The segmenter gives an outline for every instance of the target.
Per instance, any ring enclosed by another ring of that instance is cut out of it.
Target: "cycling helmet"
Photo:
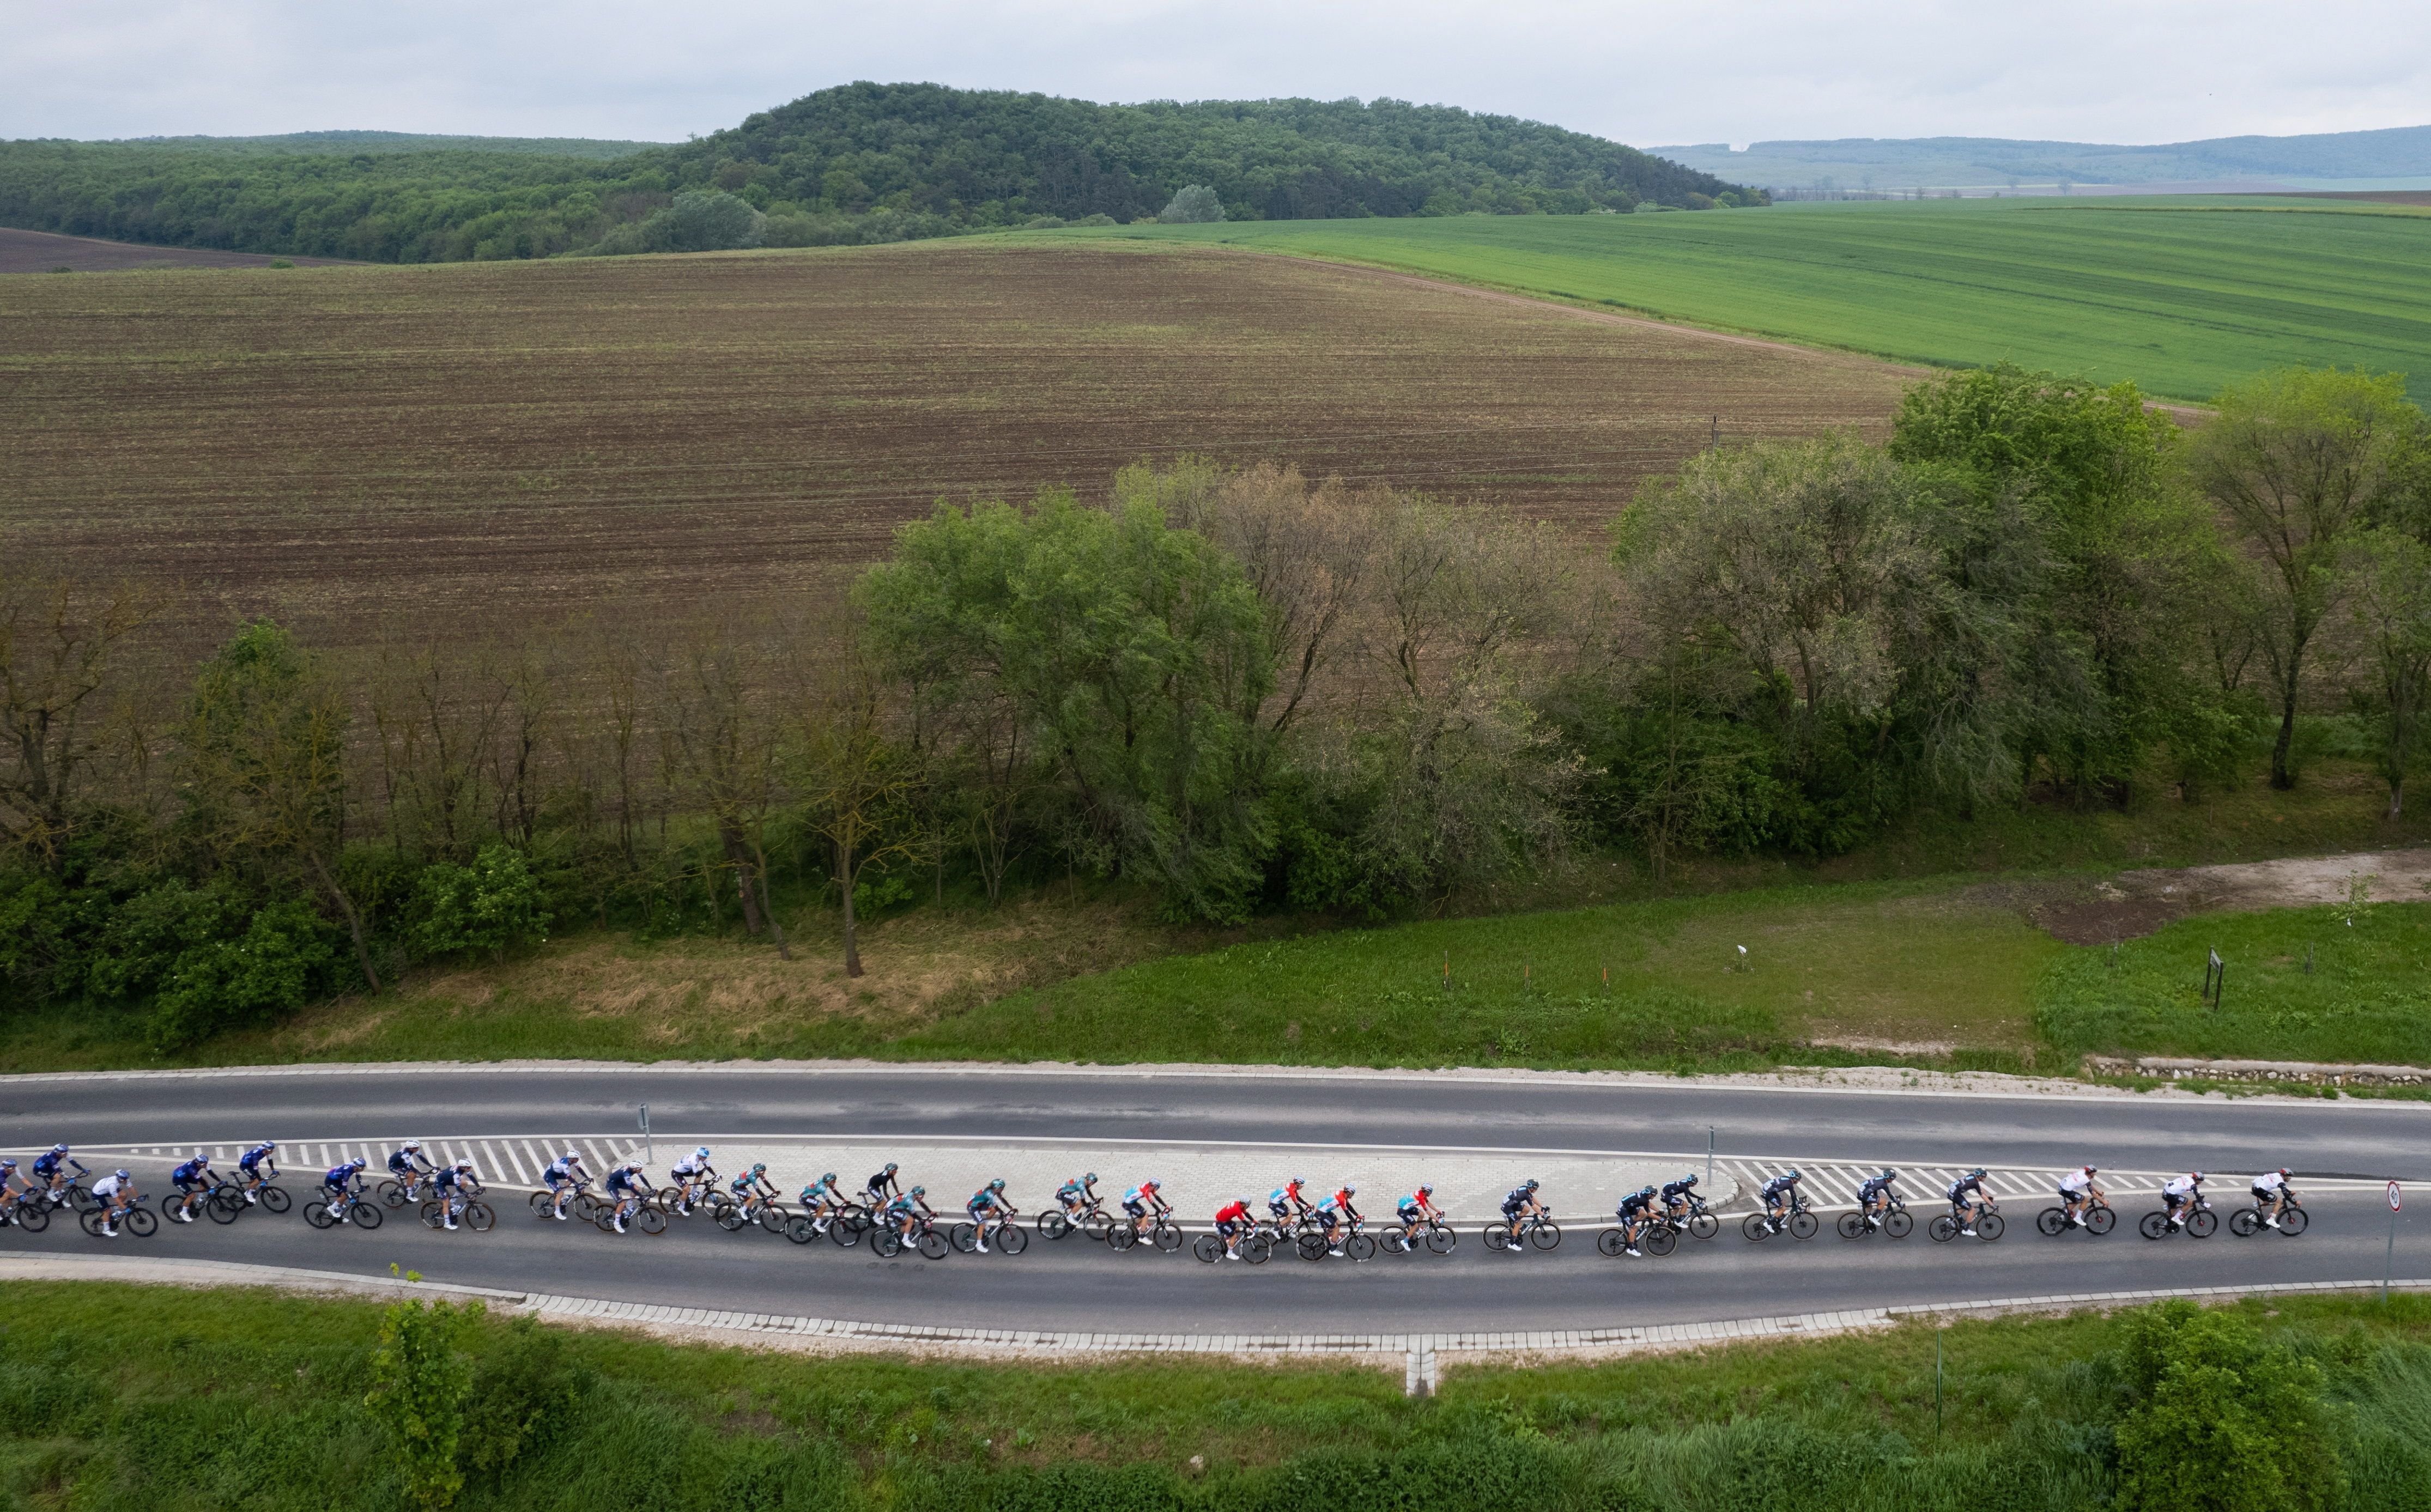
[[[892,1174],[897,1171],[897,1164],[890,1161],[886,1165],[884,1169],[887,1174]]]
[[[1696,1173],[1685,1173],[1681,1180],[1682,1185],[1695,1185],[1700,1179]]]
[[[2191,1179],[2197,1182],[2202,1182],[2205,1178],[2204,1173],[2199,1170],[2189,1172]]]
[[[706,1146],[696,1147],[694,1152],[696,1159],[707,1160],[711,1153],[710,1148]]]
[[[914,1185],[907,1195],[915,1198],[925,1196],[925,1185]]]
[[[275,1150],[278,1148],[277,1140],[265,1140],[261,1142],[261,1148],[265,1150]]]
[[[1525,1182],[1525,1188],[1532,1191],[1537,1189],[1540,1184],[1538,1179],[1532,1177]]]
[[[64,1143],[54,1144],[51,1152],[55,1154],[66,1154],[71,1147]]]
[[[1984,1168],[1975,1168],[1970,1170],[1970,1175],[1974,1178],[1980,1179],[1986,1177],[1987,1173]]]
[[[1895,1180],[1898,1174],[1895,1168],[1886,1168],[1880,1173],[1879,1179],[1886,1182]]]
[[[1347,1184],[1341,1189],[1346,1196],[1351,1196],[1356,1194],[1357,1188],[1353,1185]]]
[[[1005,1179],[999,1177],[992,1180],[988,1184],[988,1190],[1000,1192],[1004,1190],[1006,1185]]]
[[[1145,1190],[1154,1190],[1160,1188],[1160,1184],[1153,1178],[1143,1180],[1140,1184],[1140,1189]]]
[[[2279,1168],[2277,1173],[2283,1180],[2288,1179],[2292,1177],[2292,1171],[2287,1168]]]
[[[18,1164],[15,1160],[0,1157],[0,1171],[11,1171],[17,1168]]]
[[[1637,1195],[1642,1196],[1655,1195],[1658,1189],[1654,1184],[1650,1184],[1641,1187]]]
[[[460,1171],[470,1172],[475,1168],[474,1164],[470,1159],[461,1159],[454,1163],[454,1168]],[[629,1168],[637,1170],[641,1168],[640,1162],[629,1163]]]
[[[569,1146],[565,1151],[562,1158],[568,1161],[578,1161],[581,1157],[580,1152]]]
[[[832,1186],[839,1179],[838,1173],[830,1171],[822,1176],[820,1184]]]
[[[1295,1176],[1292,1180],[1291,1184],[1296,1185],[1304,1185],[1308,1184],[1308,1179],[1303,1176]]]
[[[1798,1180],[1802,1179],[1802,1172],[1798,1168],[1793,1167],[1786,1173],[1791,1180]]]
[[[2081,1168],[2083,1173],[2088,1176],[2097,1175],[2097,1168],[2094,1165],[2087,1164]]]
[[[197,1150],[194,1156],[195,1162],[199,1165],[207,1167],[210,1164],[210,1159],[204,1151]]]
[[[1434,1189],[1431,1184],[1421,1184],[1417,1190],[1422,1195],[1431,1195]]]
[[[114,1172],[116,1179],[122,1182],[131,1181],[131,1171],[122,1168]]]
[[[1084,1184],[1094,1184],[1098,1179],[1098,1174],[1092,1171],[1085,1174],[1083,1180]]]
[[[416,1139],[409,1139],[403,1143],[401,1148],[408,1151],[419,1151],[422,1148],[422,1142]]]
[[[764,1163],[755,1163],[752,1168],[752,1174],[756,1176],[763,1175],[767,1168]]]
[[[356,1169],[360,1170],[367,1168],[368,1162],[365,1158],[357,1157],[350,1160],[347,1165]]]

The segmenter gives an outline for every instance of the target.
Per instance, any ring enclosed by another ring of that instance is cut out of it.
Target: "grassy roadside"
[[[1903,1508],[2104,1505],[2114,1475],[2109,1428],[2120,1413],[2116,1320],[2080,1316],[1956,1323],[1941,1335],[1942,1408],[1936,1410],[1932,1328],[1591,1364],[1458,1369],[1433,1401],[1403,1400],[1391,1374],[1342,1366],[1137,1361],[1056,1368],[791,1355],[483,1320],[462,1343],[474,1368],[461,1463],[464,1507],[1216,1507],[1474,1505],[1524,1489],[1533,1506],[1748,1508],[1786,1504]],[[381,1311],[375,1304],[231,1290],[187,1294],[113,1285],[39,1284],[19,1286],[0,1322],[0,1497],[33,1507],[389,1507],[398,1504],[393,1459],[363,1403]],[[2431,1302],[2404,1296],[2388,1304],[2322,1297],[2231,1309],[2264,1345],[2323,1369],[2356,1507],[2416,1506],[2431,1477],[2431,1449],[2408,1430],[2431,1406]]]

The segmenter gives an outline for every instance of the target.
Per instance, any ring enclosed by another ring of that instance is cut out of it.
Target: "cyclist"
[[[1215,1218],[1216,1231],[1224,1243],[1224,1256],[1229,1259],[1241,1259],[1238,1250],[1239,1242],[1251,1226],[1249,1213],[1250,1198],[1240,1197],[1217,1211]]]
[[[1802,1180],[1802,1172],[1794,1168],[1786,1172],[1773,1177],[1765,1183],[1759,1193],[1767,1213],[1766,1225],[1768,1232],[1779,1233],[1786,1218],[1798,1203],[1800,1197],[1799,1186]]]
[[[1280,1228],[1293,1227],[1314,1209],[1301,1192],[1307,1183],[1307,1178],[1295,1176],[1286,1184],[1268,1193],[1267,1203],[1270,1214]]]
[[[934,1214],[925,1201],[925,1185],[915,1185],[888,1201],[883,1211],[883,1218],[908,1245],[912,1240],[916,1224],[933,1219]]]
[[[629,1161],[611,1169],[606,1179],[607,1191],[617,1201],[612,1218],[612,1227],[616,1234],[625,1234],[628,1218],[637,1212],[649,1190],[641,1162]]]
[[[772,1183],[767,1179],[765,1163],[756,1163],[749,1171],[729,1182],[729,1190],[746,1218],[755,1218],[778,1198]]]
[[[670,1171],[671,1182],[679,1188],[678,1210],[682,1216],[691,1216],[696,1199],[702,1189],[716,1179],[716,1174],[711,1165],[709,1146],[701,1146],[677,1162]]]
[[[1440,1222],[1443,1216],[1431,1201],[1433,1189],[1431,1184],[1421,1184],[1414,1192],[1400,1199],[1396,1205],[1396,1215],[1402,1226],[1404,1247],[1414,1244],[1421,1227],[1432,1222]]]
[[[1651,1216],[1651,1210],[1659,1191],[1656,1186],[1648,1184],[1634,1192],[1623,1196],[1616,1210],[1622,1233],[1624,1253],[1635,1258],[1643,1255],[1636,1243],[1639,1234]]]
[[[1522,1226],[1526,1218],[1542,1211],[1542,1204],[1537,1195],[1540,1184],[1538,1179],[1531,1177],[1522,1185],[1508,1192],[1501,1204],[1502,1216],[1508,1225],[1510,1238],[1505,1250],[1506,1253],[1517,1254],[1522,1247]]]
[[[1161,1196],[1160,1184],[1151,1178],[1126,1191],[1121,1204],[1130,1218],[1134,1234],[1146,1233],[1151,1206],[1157,1218],[1161,1219],[1170,1213],[1169,1206]]]
[[[2097,1167],[2086,1165],[2062,1176],[2057,1190],[2070,1226],[2085,1226],[2086,1215],[2093,1201],[2104,1195],[2096,1181]]]
[[[7,1209],[13,1205],[21,1207],[33,1197],[37,1188],[20,1178],[18,1164],[14,1159],[0,1157],[0,1209]]]
[[[276,1141],[264,1141],[248,1149],[239,1157],[238,1166],[245,1201],[250,1205],[257,1202],[259,1189],[278,1174],[275,1156],[277,1147]]]
[[[72,1157],[68,1144],[54,1144],[50,1151],[35,1158],[31,1169],[53,1207],[66,1201],[66,1190],[75,1178],[89,1174],[87,1168]]]
[[[1953,1208],[1953,1215],[1960,1219],[1960,1233],[1970,1236],[1975,1235],[1977,1219],[1987,1204],[1988,1199],[1983,1188],[1983,1183],[1987,1173],[1984,1168],[1975,1168],[1953,1182],[1947,1189],[1946,1196]]]
[[[409,1202],[421,1195],[426,1179],[434,1174],[435,1168],[424,1158],[420,1140],[408,1140],[387,1158],[387,1168],[392,1177],[398,1182]]]
[[[2280,1228],[2280,1217],[2287,1200],[2292,1193],[2288,1184],[2292,1174],[2289,1169],[2283,1168],[2272,1171],[2267,1171],[2254,1178],[2251,1188],[2256,1207],[2263,1212],[2263,1222],[2267,1227]]]
[[[2162,1192],[2168,1214],[2168,1228],[2174,1229],[2182,1226],[2200,1195],[2200,1186],[2205,1176],[2201,1171],[2193,1171],[2172,1178],[2164,1184]]]
[[[1689,1201],[1700,1179],[1695,1173],[1685,1173],[1680,1178],[1663,1184],[1658,1194],[1666,1213],[1675,1218],[1684,1218],[1689,1214]]]
[[[553,1194],[551,1216],[558,1221],[566,1221],[565,1203],[592,1178],[584,1168],[580,1152],[569,1145],[562,1155],[544,1169],[543,1178]]]
[[[453,1163],[433,1168],[429,1176],[431,1193],[442,1202],[443,1228],[451,1233],[458,1228],[457,1218],[462,1211],[465,1203],[464,1184],[473,1178],[474,1167],[470,1159],[461,1159]]]
[[[902,1188],[897,1176],[897,1164],[890,1161],[881,1171],[869,1178],[863,1194],[864,1203],[874,1210],[887,1209],[891,1204],[891,1198],[902,1196]]]
[[[173,1169],[171,1179],[180,1195],[180,1200],[172,1217],[176,1221],[191,1223],[193,1203],[197,1196],[206,1194],[219,1184],[218,1179],[210,1172],[210,1158],[198,1150],[193,1157]]]
[[[1352,1232],[1365,1218],[1356,1209],[1352,1201],[1356,1187],[1346,1184],[1331,1195],[1317,1207],[1317,1214],[1323,1223],[1330,1255],[1340,1256],[1344,1252],[1341,1244],[1342,1235],[1336,1231]]]
[[[113,1238],[119,1236],[116,1224],[121,1215],[141,1201],[130,1173],[122,1168],[95,1182],[92,1187],[93,1195],[103,1205],[102,1236]]]
[[[1080,1177],[1068,1180],[1058,1188],[1055,1196],[1068,1218],[1077,1224],[1092,1209],[1099,1204],[1099,1200],[1094,1189],[1098,1175],[1091,1171]]]
[[[1895,1169],[1886,1168],[1875,1176],[1863,1181],[1858,1189],[1859,1210],[1869,1230],[1878,1227],[1882,1216],[1886,1213],[1897,1195],[1892,1189],[1899,1173]]]
[[[976,1251],[981,1253],[990,1253],[986,1240],[992,1226],[1001,1229],[1017,1211],[1003,1195],[1006,1182],[999,1176],[973,1194],[966,1203],[966,1209],[976,1228]]]
[[[831,1171],[822,1175],[817,1181],[804,1187],[799,1194],[801,1202],[812,1220],[813,1233],[825,1233],[847,1201],[836,1186],[839,1178],[837,1173]]]
[[[361,1196],[360,1173],[367,1168],[368,1162],[360,1158],[353,1158],[329,1168],[325,1174],[322,1183],[325,1204],[334,1218],[343,1218],[348,1203]]]

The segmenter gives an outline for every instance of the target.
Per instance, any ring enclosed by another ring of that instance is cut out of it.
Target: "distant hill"
[[[1231,219],[1594,212],[1652,205],[1695,210],[1763,199],[1729,181],[1615,143],[1537,123],[1389,100],[1283,100],[1106,105],[1031,93],[861,83],[823,91],[679,145],[323,131],[278,138],[184,138],[107,143],[0,143],[0,225],[59,233],[224,250],[401,261],[528,258],[566,253],[885,241],[1103,216],[1125,222],[1155,214],[1184,185],[1212,186]]]
[[[329,130],[262,136],[161,136],[115,140],[111,144],[249,154],[356,154],[430,151],[458,151],[612,159],[669,144],[658,143],[572,138],[528,138],[420,134],[368,130]]]
[[[1771,189],[1825,187],[1845,190],[2002,186],[2009,182],[2102,184],[2281,181],[2299,187],[2335,181],[2431,178],[2431,126],[2282,137],[2242,136],[2154,145],[2126,145],[1958,137],[1757,142],[1742,152],[1720,143],[1648,149],[1690,167]]]

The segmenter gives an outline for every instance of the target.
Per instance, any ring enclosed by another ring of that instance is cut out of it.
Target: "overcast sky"
[[[366,4],[304,0],[0,0],[0,137],[265,133],[336,128],[677,140],[835,83],[863,78],[1037,91],[1093,99],[1391,96],[1539,119],[1640,145],[1843,136],[1975,135],[2146,143],[2246,133],[2286,134],[2431,123],[2431,7],[2421,0],[1750,0],[1704,5],[1546,0],[858,0],[852,4],[699,0],[489,0]]]

